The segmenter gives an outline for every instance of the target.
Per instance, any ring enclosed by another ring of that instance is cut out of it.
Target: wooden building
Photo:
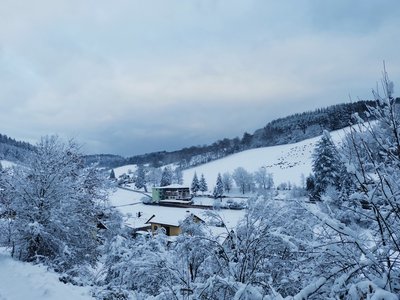
[[[154,236],[158,229],[163,228],[167,236],[177,236],[182,232],[181,227],[181,223],[188,219],[188,218],[192,218],[193,222],[198,223],[205,223],[202,219],[192,213],[186,212],[185,216],[180,218],[179,216],[159,216],[153,215],[146,223],[150,224],[151,228],[151,231]]]

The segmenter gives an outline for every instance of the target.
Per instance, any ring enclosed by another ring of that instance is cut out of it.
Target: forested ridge
[[[124,159],[120,156],[102,155],[94,155],[86,156],[86,160],[90,162],[97,161],[101,166],[114,167],[130,164],[149,164],[150,166],[157,167],[173,163],[178,165],[182,169],[188,168],[222,158],[231,154],[250,149],[255,148],[278,145],[297,142],[320,135],[325,130],[331,131],[340,129],[349,126],[352,122],[352,114],[357,113],[362,119],[366,118],[367,107],[376,107],[376,101],[370,100],[362,100],[352,103],[345,103],[296,114],[274,120],[270,122],[264,127],[257,130],[252,134],[245,132],[241,138],[237,137],[231,139],[224,138],[209,145],[195,145],[174,151],[162,151],[143,154],[130,157]]]
[[[116,167],[129,164],[147,164],[154,167],[157,167],[173,163],[177,165],[182,169],[188,168],[215,160],[242,151],[255,148],[278,145],[297,142],[320,135],[325,130],[331,131],[340,129],[349,126],[352,122],[352,114],[357,113],[362,119],[366,119],[367,107],[376,107],[376,101],[370,100],[361,100],[356,102],[339,104],[306,112],[294,114],[286,117],[276,119],[268,123],[264,127],[257,130],[252,134],[245,132],[241,138],[237,137],[233,138],[224,138],[208,145],[195,145],[174,151],[161,151],[148,153],[125,158],[119,155],[107,154],[97,154],[84,156],[85,162],[88,165],[95,163],[103,167]],[[26,155],[35,148],[29,143],[18,141],[0,133],[0,159],[4,159],[12,161],[24,161]]]
[[[35,148],[34,146],[26,142],[18,141],[3,134],[0,134],[0,159],[2,159],[17,162],[25,162],[26,158]]]

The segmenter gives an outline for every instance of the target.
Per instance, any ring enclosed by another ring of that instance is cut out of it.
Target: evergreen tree
[[[306,189],[310,196],[313,196],[315,191],[315,179],[314,175],[310,174],[306,179]]]
[[[208,189],[208,187],[206,181],[204,177],[204,174],[201,174],[201,177],[199,185],[199,190],[203,193],[207,191]]]
[[[393,85],[384,69],[382,84],[384,94],[374,93],[377,102],[375,107],[370,107],[368,122],[355,115],[357,124],[351,127],[340,153],[346,158],[347,168],[354,188],[339,206],[334,202],[326,201],[321,207],[326,206],[325,212],[320,209],[318,217],[321,221],[318,238],[324,238],[316,243],[321,244],[323,250],[318,256],[315,270],[319,270],[318,277],[326,278],[325,290],[331,286],[330,295],[335,294],[336,299],[345,298],[358,299],[391,298],[396,299],[400,292],[400,256],[400,247],[398,234],[400,226],[399,204],[400,200],[400,116],[399,103],[393,98]],[[341,195],[333,192],[328,188],[328,199],[341,200]],[[377,296],[383,291],[378,289],[383,289],[387,296]],[[336,266],[347,266],[341,269]],[[367,281],[368,286],[364,287]]]
[[[139,189],[144,188],[144,189],[147,193],[147,188],[146,186],[147,182],[146,177],[146,173],[144,168],[143,165],[138,165],[138,167],[136,171],[136,174],[135,187]]]
[[[194,195],[196,195],[196,194],[200,189],[200,183],[197,176],[197,174],[195,171],[192,181],[191,186],[191,190]]]
[[[167,186],[172,184],[172,180],[173,174],[171,168],[168,166],[164,168],[162,173],[160,185],[161,187],[163,186]]]
[[[330,135],[328,131],[324,131],[322,137],[316,145],[313,155],[313,162],[312,169],[314,173],[314,181],[315,187],[314,192],[317,197],[324,193],[330,185],[338,190],[340,190],[342,186],[342,182],[345,176],[345,167],[341,159],[338,151],[332,140]]]
[[[110,175],[109,178],[113,180],[117,179],[116,178],[116,176],[114,170],[114,169],[111,169]]]
[[[222,197],[224,189],[222,179],[222,177],[220,173],[219,172],[217,177],[216,184],[214,191],[214,197],[217,198]]]

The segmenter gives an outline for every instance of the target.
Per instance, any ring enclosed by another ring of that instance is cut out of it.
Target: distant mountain
[[[126,158],[123,157],[118,155],[108,154],[95,154],[93,155],[86,155],[84,156],[85,162],[87,165],[97,164],[102,167],[112,168],[117,166],[121,166],[126,164]]]
[[[35,148],[34,146],[26,142],[18,141],[14,139],[9,137],[6,135],[0,134],[0,160],[6,160],[14,162],[24,162],[29,155]]]
[[[155,167],[170,164],[177,164],[180,168],[185,169],[189,168],[231,155],[249,149],[293,143],[318,136],[325,130],[334,131],[349,126],[352,122],[352,115],[356,113],[365,120],[368,106],[372,107],[376,106],[376,101],[370,100],[362,100],[352,103],[339,104],[306,112],[296,114],[274,120],[270,122],[264,127],[257,130],[252,134],[245,132],[241,138],[237,137],[232,139],[225,138],[217,141],[209,145],[201,146],[194,146],[171,152],[164,151],[156,152],[133,156],[121,161],[120,158],[116,159],[114,165],[108,165],[114,167],[129,164],[148,164]]]
[[[361,118],[366,119],[367,106],[375,106],[377,101],[365,100],[356,102],[340,104],[292,115],[274,120],[257,130],[252,134],[245,132],[241,138],[237,137],[232,139],[226,138],[217,141],[209,145],[198,146],[194,146],[174,151],[162,151],[143,154],[125,158],[121,156],[109,154],[103,154],[89,155],[85,156],[85,163],[90,164],[97,163],[100,167],[114,168],[120,166],[131,164],[147,164],[154,167],[157,167],[169,164],[177,164],[181,169],[186,169],[218,159],[246,150],[268,146],[280,145],[297,142],[320,135],[324,129],[331,131],[341,129],[348,126],[352,123],[352,115],[357,112]],[[29,154],[35,147],[28,143],[15,140],[5,135],[0,134],[0,159],[16,162],[23,162]]]

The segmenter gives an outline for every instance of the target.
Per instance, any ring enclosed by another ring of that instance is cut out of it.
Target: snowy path
[[[90,288],[86,287],[78,287],[63,283],[58,280],[57,274],[48,271],[46,267],[37,265],[33,265],[13,260],[4,250],[0,248],[0,300],[68,300],[72,299],[77,300],[85,300],[94,299],[90,293]]]

